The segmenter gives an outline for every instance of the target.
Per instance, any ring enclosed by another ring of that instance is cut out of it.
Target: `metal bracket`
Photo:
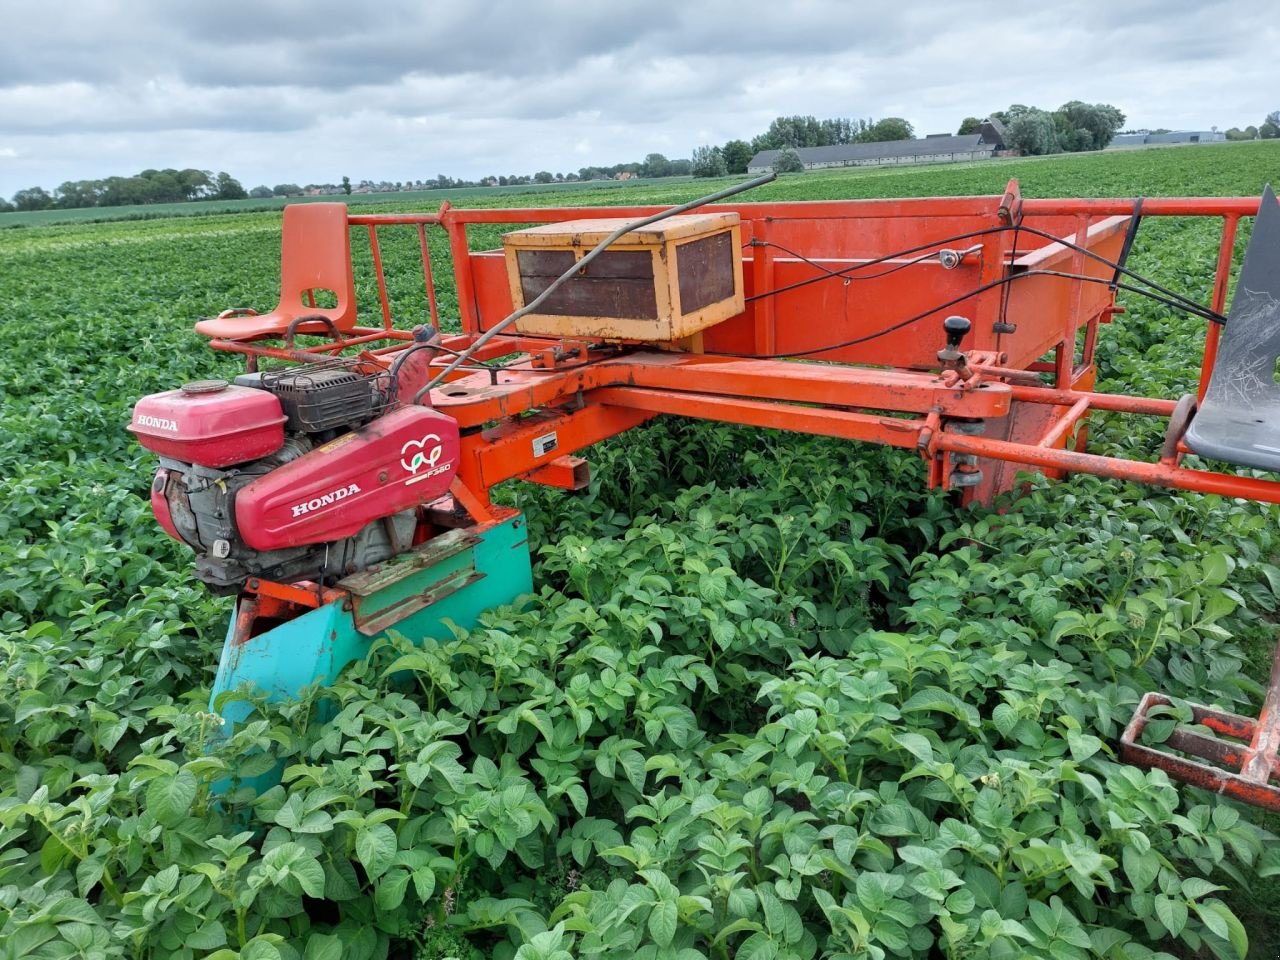
[[[1121,738],[1121,756],[1126,762],[1142,767],[1162,769],[1174,779],[1268,809],[1280,811],[1280,647],[1278,643],[1273,661],[1271,679],[1259,717],[1255,720],[1211,707],[1191,705],[1192,720],[1218,736],[1208,736],[1183,727],[1177,727],[1164,743],[1185,756],[1154,749],[1138,742],[1154,708],[1173,705],[1170,697],[1154,692],[1145,694]]]

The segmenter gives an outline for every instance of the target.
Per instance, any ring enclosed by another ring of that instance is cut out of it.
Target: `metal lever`
[[[957,364],[964,366],[965,355],[958,349],[964,337],[970,332],[972,325],[970,320],[961,316],[949,316],[943,322],[943,326],[946,336],[946,346],[936,354],[945,369],[957,369]]]
[[[936,354],[944,373],[945,379],[950,371],[954,376],[953,380],[968,381],[976,374],[967,364],[967,357],[959,348],[964,337],[971,331],[972,325],[970,320],[964,317],[952,315],[946,318],[942,324],[947,338],[945,347]]]

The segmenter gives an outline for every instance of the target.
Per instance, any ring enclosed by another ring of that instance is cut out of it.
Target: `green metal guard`
[[[452,636],[446,621],[466,629],[474,626],[482,613],[532,591],[532,574],[524,516],[517,514],[502,520],[448,531],[382,565],[341,580],[336,586],[348,595],[264,632],[246,638],[236,635],[243,599],[239,601],[228,632],[210,700],[210,711],[221,714],[230,729],[247,718],[253,708],[247,700],[223,695],[246,689],[266,691],[269,700],[290,699],[311,684],[331,685],[346,665],[367,655],[372,643],[392,629],[416,642],[438,641]]]

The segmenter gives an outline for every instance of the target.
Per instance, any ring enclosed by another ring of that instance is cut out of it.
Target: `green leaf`
[[[927,763],[933,761],[933,751],[929,740],[921,734],[911,733],[900,733],[892,736],[895,742],[922,763]]]
[[[1263,852],[1258,861],[1255,870],[1258,877],[1265,878],[1280,874],[1280,845],[1271,845]]]
[[[778,955],[778,945],[765,932],[759,932],[754,934],[741,944],[734,955],[734,960],[775,960]]]
[[[371,879],[375,879],[382,875],[391,865],[397,852],[398,846],[395,832],[389,825],[380,823],[361,828],[356,837],[356,854]]]
[[[1009,736],[1017,725],[1019,721],[1019,717],[1015,708],[1007,703],[1000,703],[993,709],[992,720],[998,731],[1004,736]]]
[[[337,936],[315,933],[309,935],[303,956],[304,960],[343,960],[344,952],[342,940]]]
[[[194,950],[214,950],[227,944],[227,937],[223,924],[216,919],[210,919],[193,933],[187,935],[184,939],[184,945]]]
[[[196,797],[198,785],[195,776],[188,770],[179,770],[176,774],[169,776],[162,775],[151,780],[146,791],[146,808],[164,826],[173,826],[187,816]]]
[[[1241,922],[1226,904],[1217,899],[1194,904],[1197,913],[1208,928],[1217,935],[1229,941],[1239,958],[1243,960],[1249,954],[1249,943],[1247,933]]]
[[[408,885],[410,881],[410,873],[402,868],[397,868],[383,875],[378,881],[375,891],[375,902],[380,909],[387,911],[393,910],[398,907],[404,900]]]
[[[1179,936],[1188,922],[1188,908],[1184,901],[1157,894],[1154,903],[1155,914],[1159,921],[1172,936]]]
[[[271,941],[254,937],[244,948],[240,953],[240,960],[282,960],[279,950]]]
[[[1102,747],[1102,740],[1095,736],[1072,731],[1067,733],[1067,741],[1073,760],[1079,763],[1084,761],[1099,751]]]
[[[1225,890],[1227,888],[1198,877],[1191,877],[1182,881],[1181,890],[1183,897],[1193,900],[1197,900],[1212,892]]]
[[[1144,892],[1155,881],[1160,869],[1159,859],[1156,853],[1150,850],[1145,853],[1140,853],[1134,846],[1127,845],[1123,848],[1122,863],[1125,872],[1134,890],[1138,892]]]
[[[658,903],[650,913],[648,921],[648,928],[655,943],[661,947],[668,947],[674,938],[677,926],[677,910],[675,902],[665,900]]]

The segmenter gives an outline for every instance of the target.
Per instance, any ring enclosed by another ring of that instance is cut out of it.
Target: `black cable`
[[[1044,230],[1026,225],[1020,221],[1014,225],[1005,225],[977,230],[898,251],[834,272],[801,256],[814,267],[824,271],[823,275],[809,278],[746,298],[748,302],[780,294],[814,283],[838,277],[848,279],[874,279],[874,277],[848,277],[851,272],[945,244],[1011,230],[1015,232],[1015,251],[1018,233],[1022,230],[1079,252],[1100,263],[1112,268],[1119,274],[1126,275],[1175,301],[1172,305],[1219,324],[1225,323],[1226,317],[1213,311],[1207,311],[1202,305],[1143,276],[1119,263]],[[1145,293],[1139,289],[1108,281],[1109,285],[1132,292]],[[1079,279],[1094,279],[1081,275]],[[1154,297],[1159,302],[1167,302]]]
[[[1029,270],[983,284],[951,300],[878,331],[845,341],[804,350],[781,353],[755,354],[720,352],[706,352],[705,355],[745,359],[782,359],[799,358],[846,348],[880,338],[987,291],[1026,278],[1041,276],[1049,276],[1108,285],[1112,282],[1106,278],[1048,270]],[[1192,305],[1194,309],[1131,285],[1119,284],[1119,289],[1145,296],[1168,306],[1212,320],[1219,315],[1198,305]]]
[[[1182,301],[1190,307],[1206,309],[1188,297],[1171,290],[1129,269],[1120,262],[1113,261],[1093,251],[1040,229],[1024,225],[1023,229],[1032,234],[1049,239],[1067,248],[1080,253],[1098,262],[1115,269],[1117,273],[1128,276],[1175,300]],[[1227,318],[1213,311],[1213,316],[1208,318],[1223,324]],[[1126,289],[1123,285],[1117,284],[1119,289]]]
[[[1127,262],[1133,246],[1142,218],[1141,212],[1144,201],[1144,197],[1137,197],[1134,202],[1133,210],[1120,253],[1117,260],[1117,266],[1113,281],[1119,283],[1122,268]]]
[[[842,278],[847,282],[873,280],[888,276],[905,268],[935,258],[937,254],[930,252],[875,274],[854,276],[849,276],[847,272],[884,262],[884,258],[860,264],[856,264],[838,271],[826,266],[774,241],[756,239],[749,243],[753,246],[770,246],[778,249],[790,256],[801,261],[825,274],[827,278]],[[773,290],[746,298],[746,302],[772,295]],[[889,257],[894,258],[896,254]]]
[[[754,294],[748,301],[776,295],[829,279],[836,278],[860,279],[847,276],[852,272],[936,247],[978,237],[1002,232],[1011,228],[1006,225],[984,228],[922,244],[891,253],[836,271],[831,271],[823,275],[804,279],[791,284],[758,294]]]

